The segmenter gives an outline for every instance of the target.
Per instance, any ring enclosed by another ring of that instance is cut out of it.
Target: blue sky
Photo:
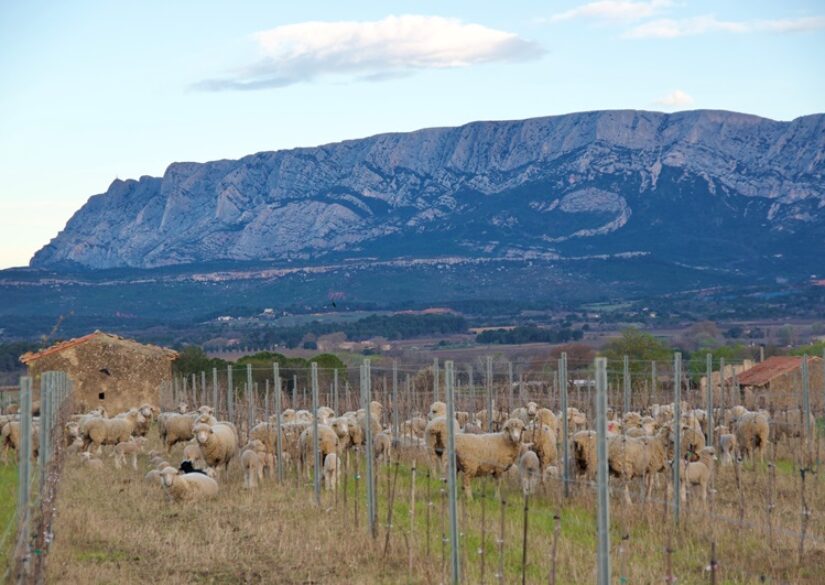
[[[318,144],[377,133],[458,124],[481,119],[514,119],[598,109],[632,108],[670,111],[699,108],[736,110],[784,120],[825,110],[825,4],[820,1],[688,0],[603,0],[595,2],[417,2],[128,1],[16,2],[0,1],[0,268],[26,264],[33,252],[53,237],[89,196],[105,191],[113,179],[162,174],[171,161],[236,158],[252,152]]]

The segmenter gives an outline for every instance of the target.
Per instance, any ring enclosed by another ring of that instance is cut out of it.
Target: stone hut
[[[738,383],[741,390],[744,405],[749,409],[762,408],[767,409],[771,407],[780,410],[800,408],[802,404],[802,356],[773,356],[738,375]],[[812,409],[821,409],[823,400],[821,391],[825,377],[822,358],[812,355],[808,360],[810,399]]]
[[[179,356],[174,350],[143,343],[98,331],[85,336],[59,343],[38,352],[29,352],[20,357],[20,361],[27,366],[35,388],[39,388],[40,374],[47,371],[65,371],[74,384],[76,410],[82,413],[102,405],[111,416],[142,404],[159,405],[161,385],[172,381],[172,362]]]

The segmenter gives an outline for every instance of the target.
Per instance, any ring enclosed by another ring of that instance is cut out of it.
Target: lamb
[[[97,446],[97,452],[101,453],[103,445],[116,445],[121,442],[129,441],[138,425],[146,421],[137,409],[132,409],[120,417],[110,419],[95,417],[87,420],[85,426],[81,425],[86,450],[90,450],[93,446]]]
[[[526,449],[519,458],[518,468],[522,489],[523,496],[528,496],[532,494],[539,482],[543,480],[540,462],[538,457],[534,451]]]
[[[241,462],[244,473],[244,488],[249,489],[254,489],[258,487],[259,481],[263,481],[263,470],[265,461],[266,449],[265,445],[259,440],[253,438],[244,448],[241,455]]]
[[[203,423],[198,423],[192,430],[203,454],[207,467],[216,469],[222,464],[226,470],[230,462],[237,452],[238,448],[238,437],[233,427],[225,423],[219,423],[213,426]]]
[[[736,419],[735,424],[735,433],[740,453],[744,457],[753,457],[758,453],[760,458],[760,462],[764,461],[764,449],[769,439],[770,429],[768,417],[761,413],[755,412],[746,412]]]
[[[299,452],[299,464],[308,479],[310,476],[310,468],[313,461],[313,429],[311,425],[301,433],[299,440],[300,449]],[[320,454],[321,465],[329,453],[337,453],[338,447],[338,436],[334,430],[328,425],[322,425],[318,424],[318,446]]]
[[[718,434],[718,447],[721,454],[721,465],[726,466],[733,464],[733,456],[738,450],[738,445],[736,435],[729,433]]]
[[[700,460],[693,462],[681,461],[682,480],[680,488],[680,496],[682,501],[686,501],[687,495],[687,487],[690,485],[692,497],[698,492],[701,496],[704,503],[707,499],[707,487],[714,468],[714,462],[716,459],[714,447],[704,447],[699,454]]]
[[[339,481],[339,456],[335,453],[329,453],[324,459],[323,466],[325,490],[331,490],[336,489]]]
[[[201,473],[191,473],[179,475],[178,470],[170,466],[165,468],[160,472],[161,482],[165,490],[172,498],[175,502],[190,501],[197,499],[215,497],[218,493],[219,488],[217,483],[213,478]]]
[[[97,458],[93,458],[92,454],[88,452],[81,452],[80,455],[82,462],[83,466],[86,467],[98,470],[103,470],[103,462]]]
[[[118,443],[115,447],[112,454],[114,460],[115,468],[120,469],[122,465],[126,465],[126,456],[131,456],[131,464],[133,469],[137,471],[137,459],[138,453],[142,452],[145,441],[145,437],[133,437],[131,440]]]
[[[466,499],[472,500],[471,478],[490,475],[498,480],[518,459],[521,447],[521,438],[524,428],[524,423],[519,419],[511,418],[505,424],[502,432],[477,435],[463,434],[455,434],[456,469],[463,473],[463,483]]]

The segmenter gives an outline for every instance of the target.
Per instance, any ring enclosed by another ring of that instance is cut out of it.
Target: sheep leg
[[[133,453],[132,456],[132,466],[135,471],[139,470],[138,469],[137,458],[137,453]]]
[[[466,501],[472,501],[472,490],[471,483],[469,475],[465,472],[463,475],[462,479],[465,495]]]
[[[623,481],[624,485],[624,495],[625,503],[628,505],[632,505],[632,501],[630,497],[629,486],[626,477]]]

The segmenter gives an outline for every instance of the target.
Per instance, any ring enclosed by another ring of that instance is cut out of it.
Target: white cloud
[[[661,106],[671,109],[688,107],[694,104],[694,98],[682,90],[681,89],[677,89],[657,100],[656,100],[655,104]]]
[[[587,18],[612,21],[632,21],[651,16],[656,12],[672,4],[671,0],[630,1],[626,0],[600,0],[578,6],[572,9],[554,15],[547,19],[550,23],[581,18]]]
[[[682,19],[659,19],[643,23],[626,32],[622,37],[629,38],[659,38],[668,39],[698,35],[710,32],[748,33],[762,31],[784,33],[809,31],[825,28],[825,17],[820,16],[754,21],[728,21],[720,20],[711,14],[697,17]]]
[[[417,70],[464,67],[491,62],[510,62],[536,59],[545,52],[540,46],[515,34],[453,19],[435,16],[403,15],[387,17],[378,21],[307,22],[281,26],[253,35],[263,55],[262,60],[225,78],[205,80],[195,85],[198,89],[215,90],[235,89],[244,90],[282,87],[331,75],[348,75],[360,80],[378,81],[405,75]]]

